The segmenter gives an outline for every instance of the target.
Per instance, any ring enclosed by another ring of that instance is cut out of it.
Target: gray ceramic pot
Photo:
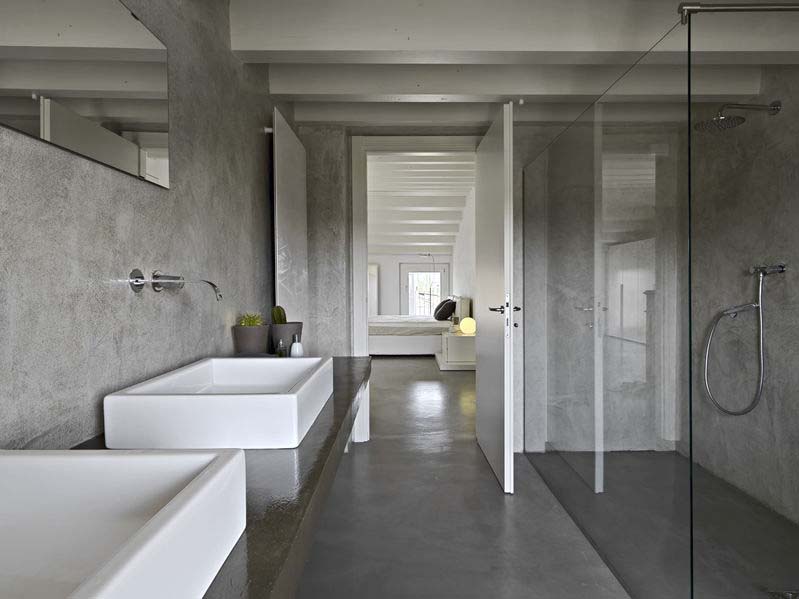
[[[302,341],[302,334],[303,322],[290,322],[283,324],[271,324],[271,338],[270,351],[277,354],[277,348],[282,338],[286,353],[288,355],[295,333]]]
[[[270,325],[252,326],[246,326],[236,325],[232,327],[233,333],[234,350],[236,354],[260,354],[267,353],[268,348]]]

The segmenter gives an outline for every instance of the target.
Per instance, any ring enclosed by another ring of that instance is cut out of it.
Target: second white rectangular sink
[[[298,446],[333,392],[333,358],[210,358],[192,364],[106,396],[104,403],[105,436],[106,446],[113,449],[234,448],[250,449],[292,448]]]
[[[0,476],[4,490],[0,495],[0,595],[5,599],[45,598],[50,599],[142,599],[202,597],[243,532],[246,522],[245,458],[240,450],[188,452],[136,451],[61,451],[13,450],[0,452]]]

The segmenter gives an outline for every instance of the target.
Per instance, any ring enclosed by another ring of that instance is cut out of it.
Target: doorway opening
[[[475,264],[474,203],[475,166],[474,138],[406,138],[405,147],[382,148],[374,138],[364,138],[374,145],[364,151],[366,264],[362,264],[367,276],[367,310],[365,316],[355,315],[355,319],[364,325],[365,341],[364,353],[375,356],[437,356],[439,364],[447,348],[445,338],[459,331],[459,320],[471,316]],[[459,370],[474,370],[474,337],[465,340],[469,346],[463,354]]]
[[[423,356],[438,370],[484,370],[475,378],[474,433],[478,444],[505,493],[513,493],[513,331],[516,318],[512,292],[513,258],[512,105],[498,106],[495,119],[484,136],[388,137],[356,136],[352,137],[352,298],[353,354],[376,356]],[[470,317],[479,309],[480,324]]]

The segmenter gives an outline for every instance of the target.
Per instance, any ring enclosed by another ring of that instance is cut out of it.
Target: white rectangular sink
[[[4,599],[41,598],[99,599],[186,598],[203,596],[246,526],[245,455],[239,450],[181,452],[101,451],[0,451],[0,477],[4,490],[0,496],[0,594]]]
[[[107,447],[116,449],[139,448],[263,448],[293,448],[299,445],[333,391],[333,358],[212,358],[200,361],[107,396],[104,401],[105,439]]]

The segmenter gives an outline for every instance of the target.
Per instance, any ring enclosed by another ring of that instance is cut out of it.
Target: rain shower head
[[[711,119],[699,122],[694,125],[694,129],[697,131],[708,131],[732,129],[742,124],[746,121],[745,117],[737,115],[733,116],[725,116],[720,112]]]
[[[745,117],[738,115],[728,116],[724,114],[725,110],[752,110],[765,111],[771,116],[778,114],[782,107],[781,101],[775,101],[768,104],[726,104],[721,106],[715,116],[708,120],[697,122],[694,126],[695,131],[712,131],[732,129],[741,125],[746,121]]]

